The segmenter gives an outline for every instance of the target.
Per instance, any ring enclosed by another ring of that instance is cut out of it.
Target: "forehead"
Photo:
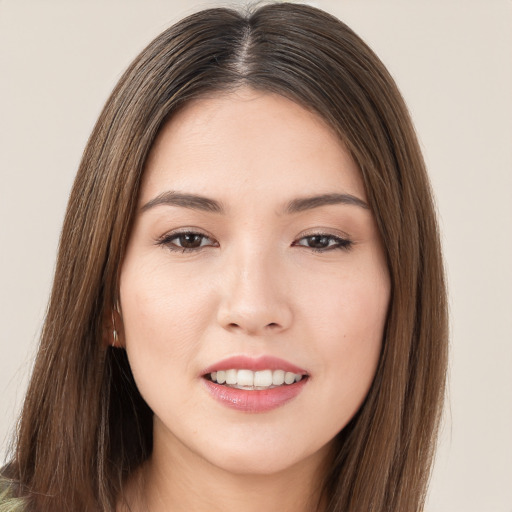
[[[162,128],[151,150],[146,166],[141,195],[141,202],[168,190],[180,190],[208,195],[227,200],[235,193],[280,198],[311,193],[345,192],[354,194],[364,200],[365,192],[358,168],[338,136],[320,117],[294,102],[279,95],[245,88],[191,101],[176,113]]]

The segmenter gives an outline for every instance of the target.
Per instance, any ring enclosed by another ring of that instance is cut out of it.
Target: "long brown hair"
[[[244,14],[230,9],[208,9],[190,16],[163,32],[139,55],[123,75],[106,104],[87,144],[71,195],[62,232],[53,288],[33,374],[22,412],[15,451],[5,473],[13,482],[14,493],[26,499],[29,511],[113,511],[126,477],[148,457],[152,449],[152,413],[137,391],[124,350],[108,347],[102,342],[110,313],[117,299],[118,273],[130,231],[146,157],[162,124],[188,100],[243,85],[285,96],[322,116],[343,140],[360,168],[369,201],[384,244],[393,289],[379,366],[371,390],[358,413],[338,436],[333,461],[325,480],[324,494],[329,512],[414,512],[422,509],[443,401],[447,355],[446,296],[439,239],[430,187],[412,123],[397,87],[380,60],[352,30],[330,14],[306,5],[280,3],[265,5]]]

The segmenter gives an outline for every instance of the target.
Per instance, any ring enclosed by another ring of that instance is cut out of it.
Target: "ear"
[[[102,341],[105,347],[111,346],[115,348],[125,348],[123,323],[121,314],[115,306],[104,312],[103,318]]]

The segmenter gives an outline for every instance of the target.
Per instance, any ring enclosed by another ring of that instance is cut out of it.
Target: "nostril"
[[[234,322],[229,322],[231,323],[227,324],[226,328],[230,330],[234,330],[243,329],[242,324],[241,324]],[[280,326],[280,324],[275,322],[271,322],[264,327],[264,329],[277,330]],[[251,332],[256,331],[259,330],[255,328],[247,325],[246,329]]]

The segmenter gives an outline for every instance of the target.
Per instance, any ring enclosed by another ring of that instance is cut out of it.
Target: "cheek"
[[[197,286],[198,282],[193,282],[182,272],[170,272],[166,265],[149,263],[135,267],[128,260],[123,267],[121,276],[120,291],[126,349],[134,375],[139,380],[159,376],[161,370],[164,381],[169,378],[165,373],[172,367],[173,375],[186,367],[191,355],[198,350],[209,315],[205,290]]]
[[[318,396],[319,408],[332,410],[332,427],[335,432],[341,430],[358,410],[365,398],[373,380],[381,352],[382,340],[387,314],[390,293],[389,278],[386,270],[373,270],[369,267],[343,275],[335,276],[324,283],[323,291],[318,297],[309,313],[312,324],[318,326],[316,339],[321,358],[317,367],[313,369],[317,375],[324,393]]]
[[[331,301],[330,311],[331,319],[329,332],[323,337],[325,341],[325,354],[330,354],[332,363],[335,367],[333,372],[338,379],[342,380],[345,388],[358,387],[368,387],[376,368],[381,349],[383,332],[386,318],[387,302],[376,298],[373,294],[365,295],[359,289],[337,301]]]
[[[182,411],[197,407],[194,401],[195,395],[190,393],[191,363],[204,340],[204,331],[207,320],[204,291],[193,285],[181,268],[179,272],[170,270],[164,261],[140,261],[135,265],[129,259],[123,266],[120,285],[120,298],[126,350],[132,373],[140,393],[157,416],[172,417],[172,411]]]
[[[303,306],[309,317],[316,325],[321,338],[325,340],[335,352],[341,349],[355,348],[355,340],[359,341],[358,345],[372,344],[376,340],[380,343],[387,315],[390,292],[389,276],[386,268],[382,265],[376,265],[373,258],[368,258],[359,263],[321,276],[321,281],[313,281],[305,284],[306,288],[302,295],[309,300],[305,301]]]

